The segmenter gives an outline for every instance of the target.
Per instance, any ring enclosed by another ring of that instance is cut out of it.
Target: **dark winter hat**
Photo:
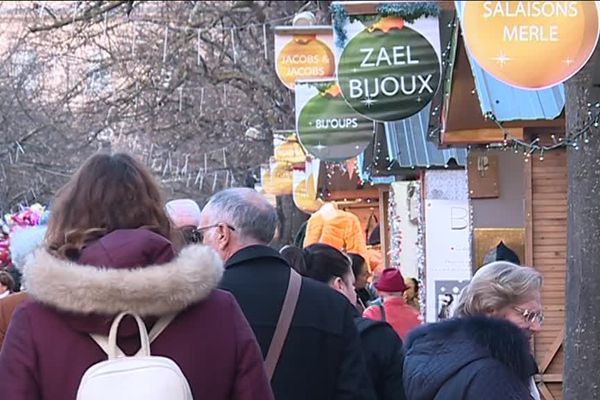
[[[372,246],[375,245],[379,245],[380,243],[380,224],[377,224],[369,236],[367,244]]]
[[[403,277],[401,273],[398,269],[394,268],[387,268],[383,270],[379,279],[374,285],[376,289],[385,292],[404,292],[407,288]]]
[[[485,256],[483,264],[486,264],[497,261],[508,261],[517,265],[521,264],[520,260],[517,254],[511,249],[505,245],[503,241],[499,241],[501,242]]]

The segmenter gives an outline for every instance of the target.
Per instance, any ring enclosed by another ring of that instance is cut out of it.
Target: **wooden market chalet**
[[[523,153],[522,148],[513,148],[506,136],[527,142],[551,143],[565,134],[565,93],[562,85],[543,90],[525,91],[508,86],[489,75],[467,54],[454,2],[441,1],[440,27],[442,54],[442,84],[432,103],[415,116],[402,121],[377,123],[373,140],[356,162],[330,164],[323,162],[316,177],[315,193],[321,202],[337,202],[342,209],[354,213],[360,220],[364,234],[368,238],[379,223],[383,266],[391,265],[390,251],[394,244],[390,237],[390,190],[393,182],[416,182],[422,186],[427,185],[427,171],[464,171],[468,181],[468,200],[471,211],[471,267],[473,272],[482,265],[484,254],[501,241],[518,254],[522,264],[533,266],[544,275],[542,301],[546,318],[543,330],[531,341],[540,372],[535,378],[544,400],[562,399],[562,385],[567,235],[567,180],[566,151],[564,147],[541,154]],[[375,6],[366,2],[343,2],[348,15],[375,13]],[[424,206],[425,190],[421,190],[420,208]]]

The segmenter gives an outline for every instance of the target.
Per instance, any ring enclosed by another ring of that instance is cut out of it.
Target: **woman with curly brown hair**
[[[0,299],[8,296],[13,292],[15,284],[14,280],[10,274],[8,272],[4,271],[0,271]]]
[[[125,312],[141,317],[148,331],[157,322],[169,316],[173,318],[151,344],[151,353],[174,360],[187,379],[194,398],[259,400],[272,398],[260,351],[249,326],[232,295],[215,289],[222,275],[222,262],[214,251],[202,245],[187,246],[177,253],[172,242],[172,231],[160,191],[150,172],[131,156],[124,154],[97,154],[92,156],[56,195],[43,249],[36,251],[23,270],[30,299],[15,311],[0,357],[0,391],[3,400],[75,399],[83,373],[91,366],[108,358],[92,334],[106,336],[115,316]],[[117,344],[123,353],[132,356],[139,349],[139,330],[134,318],[126,316],[118,331]]]

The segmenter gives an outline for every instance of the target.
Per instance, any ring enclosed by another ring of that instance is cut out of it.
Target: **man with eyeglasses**
[[[276,400],[352,400],[375,399],[360,347],[359,337],[353,321],[353,308],[344,297],[322,284],[307,278],[302,278],[297,304],[275,368],[271,383]],[[291,268],[278,252],[268,246],[273,239],[278,220],[276,210],[256,191],[246,188],[234,188],[219,192],[212,197],[202,211],[197,232],[203,244],[211,246],[225,261],[225,270],[220,288],[230,291],[236,298],[251,326],[263,353],[263,357],[267,356],[278,323],[290,280]]]

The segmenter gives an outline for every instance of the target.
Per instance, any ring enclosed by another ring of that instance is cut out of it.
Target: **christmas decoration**
[[[299,143],[298,138],[295,132],[279,132],[274,134],[274,156],[277,161],[292,164],[300,163],[304,164],[306,158],[306,154],[301,144]]]
[[[296,87],[296,112],[297,130],[300,141],[309,153],[322,160],[341,161],[351,158],[361,153],[367,146],[371,140],[374,132],[374,126],[372,121],[359,115],[347,105],[341,95],[339,87],[333,80],[299,81]]]
[[[293,172],[290,164],[286,162],[279,162],[272,156],[269,161],[269,164],[265,164],[261,165],[261,183],[262,189],[265,193],[273,195],[287,195],[293,193]]]
[[[347,41],[346,23],[348,19],[353,22],[358,20],[367,23],[377,23],[379,19],[392,16],[396,17],[400,17],[409,24],[422,17],[437,17],[439,14],[439,7],[435,2],[419,1],[417,2],[388,2],[379,4],[376,8],[377,14],[371,15],[355,15],[349,16],[343,5],[335,2],[330,6],[330,11],[332,15],[336,37],[336,46],[343,48]]]
[[[571,77],[584,66],[591,56],[597,44],[599,33],[599,16],[597,2],[591,1],[572,2],[560,1],[535,2],[525,1],[463,1],[460,7],[464,41],[472,56],[483,69],[498,79],[512,86],[524,89],[543,89],[557,85]]]
[[[429,3],[386,3],[376,7],[377,14],[349,16],[342,5],[336,4],[333,9],[334,15],[336,46],[335,50],[338,67],[338,81],[345,100],[359,114],[376,121],[397,121],[415,114],[429,104],[440,86],[441,68],[439,23],[437,19],[438,9]]]
[[[400,223],[401,225],[402,216],[397,211],[395,189],[394,185],[390,185],[390,191],[388,207],[389,223],[389,234],[390,240],[389,244],[390,248],[389,252],[390,258],[390,267],[398,269],[402,268],[400,255],[402,248],[402,241],[403,241],[401,228]]]
[[[4,267],[11,264],[10,238],[15,231],[27,228],[47,224],[49,213],[40,203],[36,203],[28,207],[24,207],[18,212],[11,214],[6,214],[3,219],[0,219],[0,267]]]
[[[317,197],[315,186],[315,176],[311,171],[307,171],[306,168],[294,168],[293,173],[293,200],[296,207],[307,214],[311,214],[315,212],[323,206],[324,202]]]
[[[592,103],[587,103],[587,116],[586,123],[579,129],[575,131],[566,133],[563,137],[551,136],[552,144],[546,144],[540,143],[540,138],[535,138],[530,142],[519,139],[511,134],[510,130],[504,127],[500,121],[491,113],[487,114],[486,118],[492,121],[503,131],[504,139],[502,143],[486,145],[487,148],[499,147],[505,150],[510,150],[516,153],[522,152],[527,162],[531,156],[539,155],[540,162],[544,160],[544,153],[558,148],[571,147],[577,151],[583,145],[589,143],[589,137],[600,125],[600,101]]]
[[[438,89],[440,81],[440,65],[437,52],[426,38],[417,31],[404,24],[404,20],[398,17],[388,17],[367,28],[353,38],[346,46],[340,58],[338,70],[338,79],[344,97],[350,106],[359,113],[371,119],[379,121],[391,121],[403,119],[415,114],[429,103]]]
[[[335,77],[335,64],[334,55],[331,49],[332,45],[332,31],[330,26],[320,27],[279,27],[275,29],[275,47],[276,69],[277,75],[285,86],[293,90],[297,80],[316,78],[322,78]]]

